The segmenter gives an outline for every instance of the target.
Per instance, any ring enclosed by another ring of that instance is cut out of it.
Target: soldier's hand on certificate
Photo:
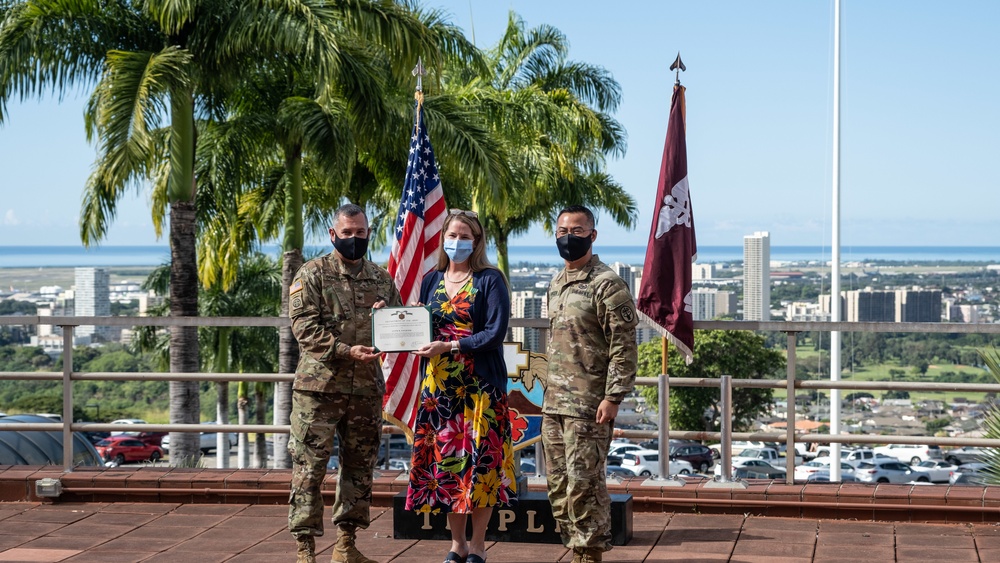
[[[372,305],[372,309],[380,309],[386,306],[386,302],[383,300],[381,300],[376,302]]]
[[[436,356],[450,352],[451,348],[451,342],[434,341],[427,344],[412,352],[414,354],[421,357],[431,357]]]
[[[355,345],[350,348],[349,357],[356,361],[369,362],[379,357],[379,355],[372,346]]]

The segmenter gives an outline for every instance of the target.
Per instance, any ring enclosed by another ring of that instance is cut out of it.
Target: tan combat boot
[[[583,551],[583,548],[572,548],[573,553],[573,557],[571,563],[580,563]]]
[[[296,563],[316,563],[315,554],[315,541],[313,536],[302,536],[296,537],[297,549],[297,556]]]
[[[582,551],[580,559],[580,563],[602,563],[603,559],[603,552],[598,549],[589,548]]]
[[[356,534],[354,530],[339,528],[337,541],[334,547],[331,559],[331,563],[379,563],[366,557],[358,551],[355,545]]]

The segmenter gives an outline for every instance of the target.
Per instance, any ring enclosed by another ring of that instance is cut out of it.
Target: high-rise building
[[[770,321],[770,244],[769,231],[759,231],[744,237],[744,262],[743,285],[744,292],[743,307],[743,319],[754,321]]]
[[[709,280],[714,277],[715,269],[715,264],[692,264],[692,280]]]
[[[924,290],[916,288],[910,290],[900,289],[895,291],[895,321],[900,322],[940,322],[942,315],[942,294],[940,290]]]
[[[512,317],[530,319],[543,318],[543,311],[546,297],[536,295],[534,291],[526,290],[512,292]],[[545,343],[541,341],[539,331],[533,328],[519,327],[512,327],[512,336],[515,341],[521,342],[525,350],[540,352],[545,352]]]
[[[728,291],[722,291],[712,288],[697,288],[692,291],[692,310],[693,320],[712,320],[724,315],[729,315],[735,313],[737,306],[737,297],[735,293]]]
[[[75,268],[74,315],[85,317],[110,316],[109,283],[110,278],[108,270],[99,268]],[[74,336],[89,337],[93,340],[107,340],[110,334],[109,327],[104,327],[89,325],[82,325],[76,328]]]
[[[845,292],[845,321],[850,322],[896,322],[896,295],[894,291],[879,291],[868,288],[864,290],[854,290]]]

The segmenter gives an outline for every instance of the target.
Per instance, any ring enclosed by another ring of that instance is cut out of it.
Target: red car
[[[119,465],[131,461],[156,461],[162,458],[162,451],[158,446],[145,444],[132,436],[119,435],[110,437],[99,442],[95,446],[99,454],[107,461],[114,461]]]

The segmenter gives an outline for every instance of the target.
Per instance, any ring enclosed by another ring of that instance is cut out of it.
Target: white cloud
[[[15,226],[20,224],[20,220],[17,218],[15,213],[13,209],[8,209],[3,217],[2,224],[10,226]]]

